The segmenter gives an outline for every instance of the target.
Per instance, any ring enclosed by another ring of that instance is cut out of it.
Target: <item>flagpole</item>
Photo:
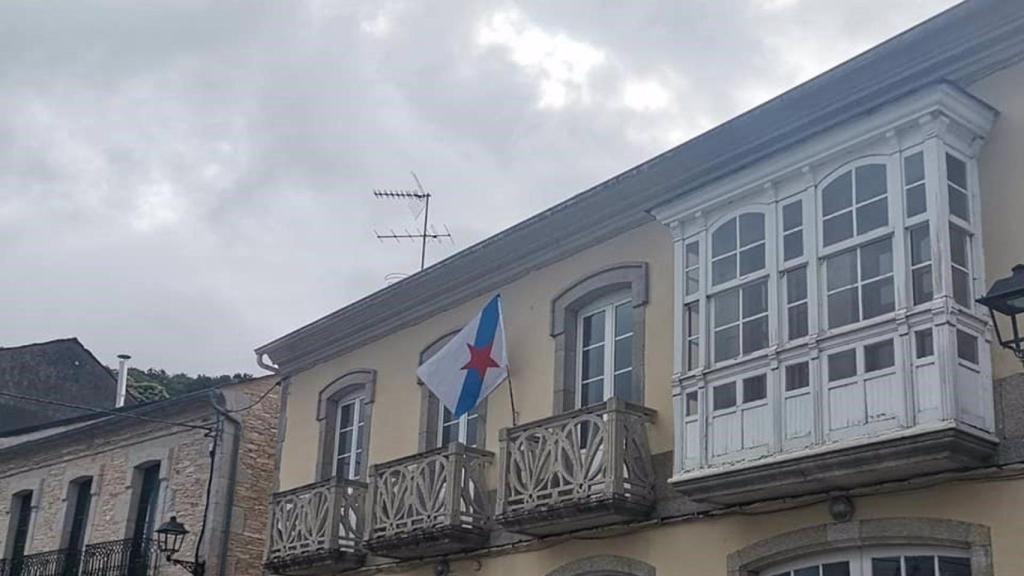
[[[512,414],[512,422],[513,426],[517,426],[518,423],[516,406],[513,389],[513,385],[511,375],[511,370],[510,363],[506,362],[506,376],[508,383],[509,395]]]

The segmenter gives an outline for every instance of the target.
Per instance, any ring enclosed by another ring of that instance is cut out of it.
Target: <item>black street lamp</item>
[[[194,576],[203,576],[205,572],[205,563],[185,561],[173,558],[180,550],[185,536],[189,531],[178,521],[174,515],[169,520],[155,530],[158,537],[158,547],[160,552],[165,555],[167,561],[181,567]]]
[[[1019,324],[1020,317],[1024,312],[1024,264],[1018,264],[1012,268],[1012,275],[995,281],[988,293],[978,298],[977,302],[989,309],[995,329],[997,339],[1002,347],[1012,351],[1018,359],[1024,363],[1024,337],[1022,337],[1022,328]],[[1009,318],[1013,337],[1003,338],[996,316],[996,311]]]

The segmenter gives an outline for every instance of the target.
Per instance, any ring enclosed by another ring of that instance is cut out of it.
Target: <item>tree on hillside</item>
[[[253,375],[246,373],[227,374],[215,376],[200,374],[193,377],[183,373],[171,374],[162,369],[151,368],[144,370],[137,368],[129,367],[128,374],[128,389],[134,397],[142,402],[146,402],[171,398],[213,387],[239,382],[253,378]],[[113,375],[117,376],[117,369],[110,369]]]

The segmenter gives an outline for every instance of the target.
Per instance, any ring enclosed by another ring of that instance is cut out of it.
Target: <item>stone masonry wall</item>
[[[134,469],[141,464],[159,462],[161,479],[158,500],[158,524],[175,515],[190,531],[178,558],[191,560],[202,521],[207,480],[210,473],[210,439],[201,431],[121,418],[99,422],[80,431],[29,446],[0,450],[0,557],[7,556],[12,496],[25,490],[33,490],[33,510],[27,554],[61,549],[70,483],[85,476],[93,479],[93,496],[86,536],[87,545],[129,537]],[[239,447],[225,575],[261,576],[268,504],[274,480],[278,395],[276,389],[257,405],[233,416],[244,423]],[[217,416],[206,396],[190,403],[149,415],[167,421],[212,424]],[[277,380],[263,378],[221,389],[229,411],[249,406]],[[225,501],[215,492],[210,508],[221,512],[217,518],[212,511],[207,524],[207,547],[216,540],[210,533],[224,525]],[[216,474],[229,476],[231,449],[222,442]],[[219,556],[215,550],[210,559],[210,576],[219,572]],[[182,574],[181,569],[165,566],[158,574]]]

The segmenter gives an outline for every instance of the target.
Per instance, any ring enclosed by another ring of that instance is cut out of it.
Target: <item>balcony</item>
[[[82,554],[80,576],[152,576],[156,574],[160,563],[160,556],[156,541],[149,539],[127,539],[93,544],[86,546]],[[20,576],[29,576],[26,572]]]
[[[654,503],[654,477],[645,426],[653,420],[653,411],[612,398],[605,403],[502,430],[500,443],[502,455],[496,520],[509,530],[537,536],[561,533],[644,518],[650,513]]]
[[[367,488],[363,482],[333,478],[272,495],[270,510],[270,530],[265,567],[271,572],[289,575],[326,574],[357,568],[362,565],[366,554],[361,545],[364,532],[364,505]]]
[[[78,551],[64,549],[28,555],[18,559],[0,560],[0,576],[78,576],[80,555]]]
[[[370,473],[370,528],[366,547],[376,554],[397,558],[410,558],[451,553],[480,547],[486,543],[491,513],[484,473],[494,456],[488,452],[454,443],[446,447],[372,466]]]

